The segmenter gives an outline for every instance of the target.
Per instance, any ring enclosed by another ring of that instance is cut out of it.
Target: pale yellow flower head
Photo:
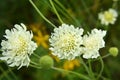
[[[75,57],[80,55],[81,54],[81,50],[80,46],[82,43],[82,36],[81,36],[83,33],[83,29],[76,28],[72,25],[62,24],[62,25],[58,27],[60,28],[55,28],[54,30],[54,34],[53,32],[49,40],[51,48],[49,49],[53,52],[51,53],[61,59],[66,59],[71,60],[75,58]]]
[[[106,34],[106,31],[103,30],[102,32],[102,30],[94,29],[90,32],[92,33],[88,33],[88,35],[84,35],[83,38],[83,47],[84,45],[83,49],[82,54],[83,52],[83,58],[89,59],[90,58],[98,58],[96,57],[100,56],[99,51],[99,49],[104,47],[105,46],[105,42],[104,42],[103,38]]]
[[[111,8],[112,9],[110,9],[107,11],[102,12],[98,14],[98,18],[100,19],[101,23],[101,24],[106,25],[106,26],[110,24],[114,24],[116,20],[116,19],[118,16],[118,14],[116,10]]]
[[[25,25],[21,23],[21,25],[15,24],[14,28],[10,30],[7,29],[5,32],[7,34],[3,36],[7,39],[6,40],[2,40],[1,44],[2,48],[1,48],[3,52],[3,54],[2,52],[3,57],[0,57],[1,60],[5,60],[9,66],[14,67],[14,66],[18,66],[20,68],[23,66],[28,66],[30,62],[29,56],[31,55],[36,48],[37,46],[37,44],[32,41],[31,40],[33,36],[32,32],[27,31],[26,27]]]

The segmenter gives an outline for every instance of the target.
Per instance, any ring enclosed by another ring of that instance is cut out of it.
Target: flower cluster
[[[53,32],[49,40],[50,44],[50,50],[53,52],[51,53],[61,59],[65,59],[72,60],[76,57],[82,55],[84,56],[82,57],[87,59],[91,58],[97,58],[99,55],[99,49],[104,47],[105,46],[105,42],[104,42],[103,38],[106,34],[106,31],[98,30],[99,29],[94,29],[89,33],[85,35],[83,35],[83,31],[85,31],[81,28],[76,28],[72,25],[63,24],[57,28],[54,29],[54,34]],[[21,23],[21,25],[15,25],[15,28],[14,28],[10,30],[6,30],[5,33],[7,34],[3,36],[7,39],[6,40],[2,40],[1,44],[2,48],[1,49],[3,53],[1,54],[4,56],[0,57],[1,60],[5,60],[9,66],[13,67],[14,66],[18,66],[20,69],[23,66],[28,66],[30,62],[29,56],[31,55],[36,48],[37,46],[37,44],[30,40],[34,37],[33,36],[32,32],[27,31],[25,25]]]
[[[116,20],[117,16],[118,18],[118,14],[117,11],[114,9],[111,8],[107,11],[101,12],[98,14],[98,18],[101,20],[101,24],[103,24],[107,26],[109,24],[114,24]]]
[[[84,35],[83,37],[83,31],[85,31],[81,28],[76,28],[72,25],[62,24],[63,25],[58,27],[60,28],[55,28],[54,30],[54,34],[53,32],[49,40],[51,48],[49,49],[51,50],[53,55],[57,56],[61,59],[66,59],[71,60],[75,58],[77,56],[81,56],[79,55],[83,54],[83,58],[87,58],[85,59],[92,58],[96,58],[100,55],[99,54],[98,50],[103,47],[105,46],[105,42],[104,42],[103,38],[106,34],[106,31],[99,30],[97,29],[93,29],[90,34],[89,32],[88,35]]]
[[[37,44],[32,41],[31,40],[33,36],[32,32],[30,32],[26,30],[26,26],[25,25],[21,23],[21,25],[16,24],[13,29],[9,30],[7,30],[5,31],[6,35],[3,36],[7,39],[6,40],[2,40],[1,44],[2,48],[1,48],[3,52],[3,54],[2,52],[3,57],[0,57],[1,60],[5,60],[9,66],[13,67],[14,66],[18,66],[20,68],[23,66],[28,66],[30,62],[29,56],[31,55],[36,48],[37,46]]]

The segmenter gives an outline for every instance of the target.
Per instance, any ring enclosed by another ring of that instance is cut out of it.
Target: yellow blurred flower
[[[37,32],[37,35],[34,36],[33,39],[35,39],[35,40],[38,45],[42,45],[44,48],[48,48],[48,44],[47,43],[49,36],[50,35],[45,34],[47,35],[43,35],[41,32],[42,31]]]
[[[38,46],[40,45],[44,47],[44,48],[48,48],[48,40],[49,36],[46,31],[45,26],[44,26],[40,24],[34,24],[30,25],[31,28],[34,33],[35,34],[33,38],[36,42]]]
[[[78,59],[73,59],[75,60],[68,60],[64,62],[63,68],[66,70],[72,70],[76,67],[79,67],[80,65],[80,63]]]
[[[60,62],[60,59],[56,56],[52,55],[50,51],[50,55],[56,62]]]

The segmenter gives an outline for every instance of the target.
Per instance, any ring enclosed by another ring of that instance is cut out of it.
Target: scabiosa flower
[[[5,60],[9,66],[14,67],[14,66],[18,66],[18,69],[22,67],[23,66],[28,66],[30,62],[29,56],[31,55],[36,48],[37,46],[37,44],[32,41],[31,40],[33,36],[33,33],[26,30],[26,26],[25,25],[21,23],[21,25],[16,24],[13,29],[9,30],[7,30],[5,31],[6,35],[3,36],[7,39],[6,40],[2,40],[1,44],[2,48],[1,48],[3,52],[2,55],[4,56],[0,57],[1,60]]]
[[[71,60],[75,58],[75,57],[80,55],[81,53],[80,54],[81,50],[80,46],[82,43],[82,39],[81,35],[83,34],[83,29],[76,28],[75,29],[73,25],[62,24],[62,25],[58,27],[60,28],[55,28],[54,30],[54,34],[53,32],[49,40],[51,48],[49,49],[51,50],[53,55],[57,56],[61,59],[66,59]]]
[[[98,14],[98,18],[101,20],[101,24],[107,25],[110,24],[114,24],[116,20],[116,19],[118,16],[118,14],[116,10],[111,8],[112,9],[110,9],[107,11],[102,12]]]
[[[98,50],[99,52],[99,49],[104,47],[105,46],[105,42],[104,42],[103,38],[106,34],[106,31],[98,30],[99,29],[94,29],[91,31],[91,35],[89,32],[88,35],[84,35],[83,38],[83,45],[84,47],[82,53],[83,51],[83,58],[87,58],[85,59],[92,58],[98,58],[96,57],[100,56]]]

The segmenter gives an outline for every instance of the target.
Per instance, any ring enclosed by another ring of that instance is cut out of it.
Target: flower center
[[[84,46],[91,50],[97,47],[97,45],[99,42],[99,40],[94,37],[90,37],[89,39],[85,40],[86,41],[82,44],[86,45]]]
[[[13,50],[18,54],[22,54],[20,53],[26,52],[27,45],[27,41],[22,37],[21,36],[19,37],[18,38],[14,43],[14,44],[16,48]]]
[[[62,40],[62,45],[61,49],[65,52],[69,52],[74,49],[75,45],[75,41],[74,36],[70,35],[69,35]]]
[[[104,13],[104,15],[106,20],[110,22],[111,21],[113,21],[113,14],[107,11]]]

